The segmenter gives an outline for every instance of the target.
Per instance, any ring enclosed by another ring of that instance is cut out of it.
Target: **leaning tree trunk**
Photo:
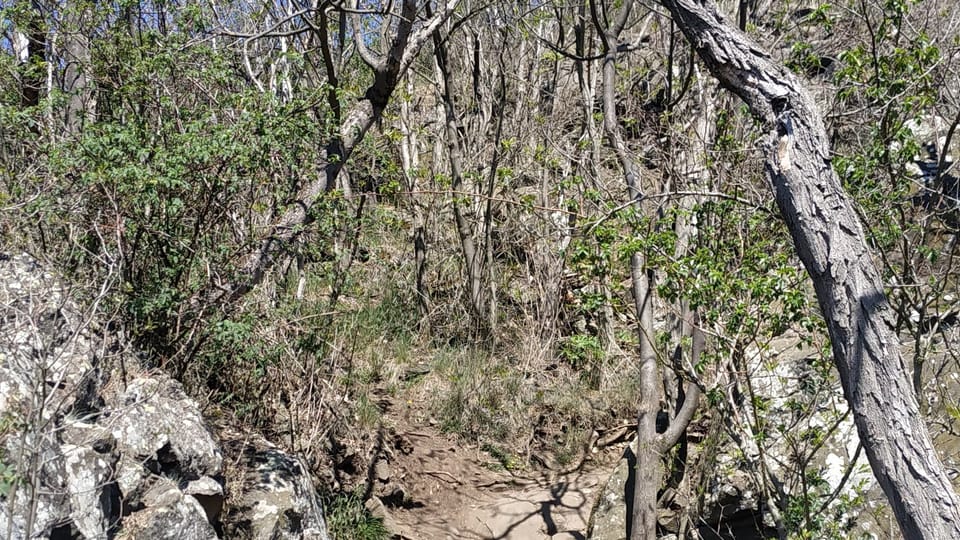
[[[229,283],[218,284],[207,295],[208,304],[228,307],[234,304],[262,281],[267,271],[275,265],[279,254],[295,242],[313,219],[311,211],[329,189],[333,188],[344,165],[370,128],[380,120],[389,100],[401,79],[413,63],[422,47],[437,29],[449,19],[461,0],[448,0],[440,3],[431,12],[429,1],[422,5],[427,8],[427,19],[422,24],[414,26],[419,7],[417,0],[403,0],[400,9],[400,21],[393,33],[389,50],[383,58],[376,58],[364,45],[362,40],[356,40],[357,51],[373,73],[373,80],[361,99],[352,104],[345,114],[339,129],[326,146],[326,161],[323,172],[303,186],[284,212],[274,221],[258,246],[244,256],[239,266],[239,278]]]
[[[817,297],[829,331],[837,369],[862,442],[875,475],[890,502],[904,537],[911,539],[933,539],[960,538],[960,503],[936,454],[920,414],[894,328],[892,312],[884,294],[881,278],[868,250],[865,235],[851,199],[847,196],[831,166],[827,133],[813,98],[790,71],[775,63],[749,38],[724,22],[711,0],[661,0],[719,83],[739,96],[771,129],[766,167],[778,204],[793,239],[798,254],[814,282]]]

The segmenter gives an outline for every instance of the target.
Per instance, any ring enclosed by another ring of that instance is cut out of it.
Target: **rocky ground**
[[[0,255],[0,503],[0,537],[9,539],[44,538],[209,540],[223,537],[327,540],[326,526],[313,483],[301,459],[251,434],[210,431],[209,421],[177,382],[161,372],[145,369],[120,338],[73,302],[63,283],[28,257]]]

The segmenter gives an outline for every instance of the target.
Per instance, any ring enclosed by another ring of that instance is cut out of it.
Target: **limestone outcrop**
[[[322,511],[308,472],[299,459],[267,444],[243,450],[243,466],[235,468],[242,481],[233,483],[225,476],[224,453],[218,436],[209,428],[196,402],[186,394],[180,384],[161,372],[147,370],[123,342],[98,323],[93,309],[85,310],[72,301],[68,287],[29,257],[0,255],[0,505],[0,537],[16,539],[41,538],[209,540],[219,538],[230,525],[223,520],[253,524],[245,530],[250,538],[328,538]],[[225,508],[227,484],[241,486],[229,499],[239,501],[234,508]]]

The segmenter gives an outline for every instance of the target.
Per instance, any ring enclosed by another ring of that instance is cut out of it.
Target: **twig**
[[[442,479],[442,476],[446,476],[450,478],[450,481],[456,484],[461,484],[461,481],[459,480],[451,474],[444,471],[439,471],[427,470],[422,472]]]

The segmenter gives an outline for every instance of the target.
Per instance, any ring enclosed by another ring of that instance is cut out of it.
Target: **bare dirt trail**
[[[484,454],[474,449],[460,447],[444,435],[426,430],[400,434],[410,442],[409,453],[396,455],[393,464],[395,479],[405,488],[404,506],[389,509],[392,530],[399,536],[411,540],[456,539],[501,540],[585,539],[589,514],[598,494],[615,463],[601,464],[590,460],[580,471],[562,475],[528,477],[490,470]]]

